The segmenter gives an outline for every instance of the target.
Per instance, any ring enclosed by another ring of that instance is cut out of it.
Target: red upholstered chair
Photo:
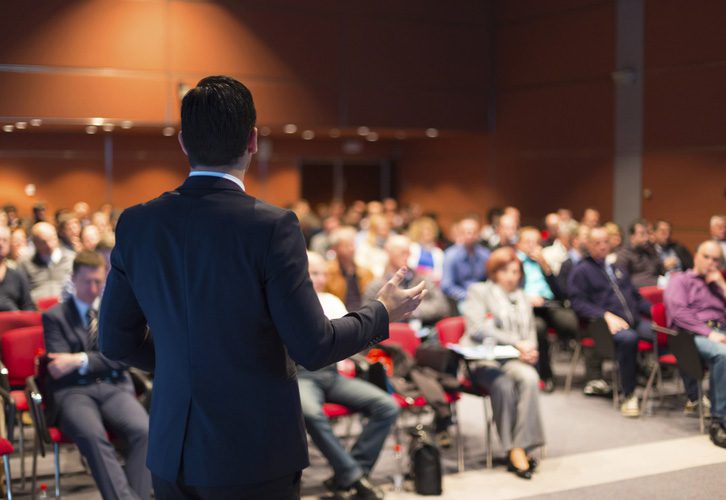
[[[6,311],[4,312],[0,312],[0,337],[7,331],[18,328],[41,325],[42,321],[40,312],[34,311]]]
[[[468,365],[464,362],[466,375],[461,376],[459,381],[461,385],[461,392],[477,396],[483,399],[485,426],[486,464],[488,468],[493,468],[493,454],[491,434],[493,425],[491,403],[488,392],[483,388],[478,386],[471,378],[471,372]],[[443,346],[450,344],[458,344],[465,332],[466,328],[465,319],[461,316],[457,316],[443,319],[436,323],[435,328],[437,332],[439,343]],[[458,467],[460,472],[464,470],[464,450],[463,441],[457,417],[457,433]]]
[[[59,303],[59,298],[55,296],[50,297],[46,297],[38,299],[36,303],[39,310],[43,312],[49,309]]]
[[[11,329],[0,336],[0,351],[2,364],[4,388],[10,391],[16,405],[19,428],[19,448],[20,452],[22,485],[24,488],[25,476],[25,462],[24,425],[21,416],[23,412],[29,411],[29,406],[24,389],[27,377],[35,375],[35,357],[45,350],[42,325]]]
[[[663,302],[663,298],[664,290],[656,286],[648,286],[646,287],[641,287],[639,290],[640,295],[642,296],[652,304],[658,304]]]

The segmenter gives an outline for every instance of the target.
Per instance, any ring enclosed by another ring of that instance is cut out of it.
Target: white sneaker
[[[640,417],[640,412],[639,405],[637,395],[633,394],[621,404],[621,414],[625,417]]]
[[[692,401],[688,400],[684,407],[684,415],[689,416],[693,416],[698,417],[699,413],[699,409],[698,408],[699,404],[697,400]],[[702,399],[704,413],[704,417],[710,417],[711,403],[708,397],[704,395]]]

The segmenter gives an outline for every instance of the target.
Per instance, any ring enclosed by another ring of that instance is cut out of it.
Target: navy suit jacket
[[[228,486],[259,482],[297,472],[308,465],[307,446],[296,377],[295,361],[312,371],[347,357],[388,337],[388,313],[378,300],[341,319],[327,321],[309,278],[305,242],[294,213],[266,204],[243,192],[234,182],[213,176],[189,177],[182,186],[151,201],[125,210],[117,224],[117,239],[100,315],[100,345],[104,355],[154,372],[154,395],[152,400],[148,465],[153,474],[173,482],[180,477],[183,483],[196,486]]]

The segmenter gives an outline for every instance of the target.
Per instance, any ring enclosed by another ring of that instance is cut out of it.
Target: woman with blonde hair
[[[430,217],[423,216],[416,219],[410,225],[408,236],[412,242],[410,250],[411,254],[408,263],[409,268],[416,271],[418,275],[426,277],[433,283],[438,284],[441,279],[443,270],[444,252],[436,244],[439,234],[439,228],[436,222]]]

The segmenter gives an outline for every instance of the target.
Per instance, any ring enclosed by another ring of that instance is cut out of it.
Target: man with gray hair
[[[673,276],[670,280],[664,294],[664,300],[668,322],[671,327],[691,331],[694,335],[694,341],[702,359],[709,367],[709,386],[712,419],[710,433],[712,441],[718,446],[726,447],[726,281],[718,265],[723,258],[723,253],[718,243],[714,241],[706,241],[699,245],[694,261],[693,268]]]
[[[38,222],[31,229],[32,240],[35,248],[35,252],[32,257],[22,260],[17,267],[22,271],[28,279],[31,290],[31,296],[34,301],[47,297],[60,297],[64,286],[71,276],[74,257],[74,253],[61,247],[55,227],[48,222]]]
[[[710,220],[709,228],[711,239],[720,244],[722,255],[722,265],[725,263],[724,259],[726,256],[726,215],[713,215]]]
[[[542,253],[545,260],[555,276],[559,275],[561,266],[570,256],[569,252],[573,245],[573,241],[577,235],[579,224],[572,220],[559,222],[559,227],[557,232],[557,236],[552,244],[543,248]]]
[[[30,296],[30,288],[25,276],[7,265],[7,260],[10,250],[10,242],[11,232],[7,226],[0,226],[0,311],[30,310],[34,310],[35,306]]]

